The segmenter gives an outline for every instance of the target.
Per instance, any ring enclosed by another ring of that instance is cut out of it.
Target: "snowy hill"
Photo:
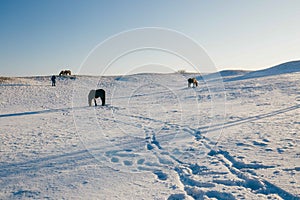
[[[300,118],[299,93],[300,73],[289,73],[239,81],[225,82],[221,84],[200,80],[199,88],[187,88],[187,74],[173,74],[142,74],[119,77],[76,76],[76,79],[58,78],[56,87],[51,86],[50,77],[4,78],[0,85],[0,199],[174,199],[300,199]],[[101,88],[106,91],[106,106],[88,107],[87,96],[90,89]],[[239,72],[233,73],[228,71],[220,73],[227,77],[240,76]]]
[[[240,76],[245,74],[249,72],[250,71],[240,70],[223,70],[219,72],[218,72],[220,76],[224,77],[233,76]],[[215,74],[211,74],[209,75],[213,75]]]
[[[264,77],[290,73],[299,72],[300,72],[300,61],[290,61],[292,62],[288,62],[281,64],[277,65],[273,67],[261,70],[250,72],[245,74],[241,76],[236,77],[229,80],[230,81],[242,80],[246,79]]]
[[[233,79],[231,78],[242,76],[248,73],[249,73],[249,71],[243,70],[222,70],[222,71],[214,73],[206,74],[201,77],[197,77],[197,80],[200,80],[204,78],[206,81],[210,81],[217,80],[221,78],[224,80]]]

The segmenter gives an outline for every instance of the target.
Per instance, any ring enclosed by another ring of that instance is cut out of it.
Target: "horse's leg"
[[[106,105],[105,104],[105,102],[106,94],[104,90],[103,89],[103,93],[102,106]]]
[[[95,106],[97,106],[96,99],[95,97],[94,100]]]
[[[102,102],[102,106],[106,105],[105,104],[105,93],[102,93],[104,94],[100,97]]]

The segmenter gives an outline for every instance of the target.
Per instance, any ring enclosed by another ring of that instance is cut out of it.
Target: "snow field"
[[[226,81],[220,85],[212,80],[200,81],[200,88],[187,88],[186,78],[192,75],[172,74],[141,74],[118,77],[105,77],[77,76],[74,80],[62,77],[58,82],[56,87],[51,87],[49,77],[33,77],[14,79],[0,85],[1,130],[0,153],[0,199],[195,199],[299,199],[300,194],[299,107],[300,96],[299,89],[300,73],[289,73],[280,75],[234,81]],[[88,107],[87,96],[89,89],[104,88],[107,96],[107,106]]]

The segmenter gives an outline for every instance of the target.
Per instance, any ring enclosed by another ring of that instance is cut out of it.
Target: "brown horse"
[[[59,74],[59,76],[66,75],[71,75],[71,70],[62,70]]]
[[[188,87],[197,87],[198,85],[198,80],[197,82],[196,78],[189,78],[188,81]]]
[[[102,102],[102,106],[106,105],[105,104],[105,91],[102,89],[99,89],[95,90],[91,90],[88,95],[88,103],[90,107],[92,105],[92,101],[93,99],[96,107],[97,105],[96,98],[99,98],[100,97]]]

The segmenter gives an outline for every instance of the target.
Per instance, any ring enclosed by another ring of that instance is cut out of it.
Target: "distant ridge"
[[[283,74],[298,72],[300,72],[300,61],[290,61],[292,62],[288,62],[277,65],[273,67],[261,70],[250,72],[247,73],[241,76],[239,76],[226,80],[229,81],[243,80],[245,79],[258,78],[262,77],[278,75]]]
[[[243,75],[250,72],[251,71],[241,70],[223,70],[219,72],[222,77],[233,76]]]
[[[197,80],[205,79],[206,81],[210,81],[217,80],[221,78],[224,80],[230,79],[234,77],[241,76],[245,75],[245,74],[250,72],[251,71],[241,70],[223,70],[218,72],[207,74],[202,77],[201,76],[197,77]]]

